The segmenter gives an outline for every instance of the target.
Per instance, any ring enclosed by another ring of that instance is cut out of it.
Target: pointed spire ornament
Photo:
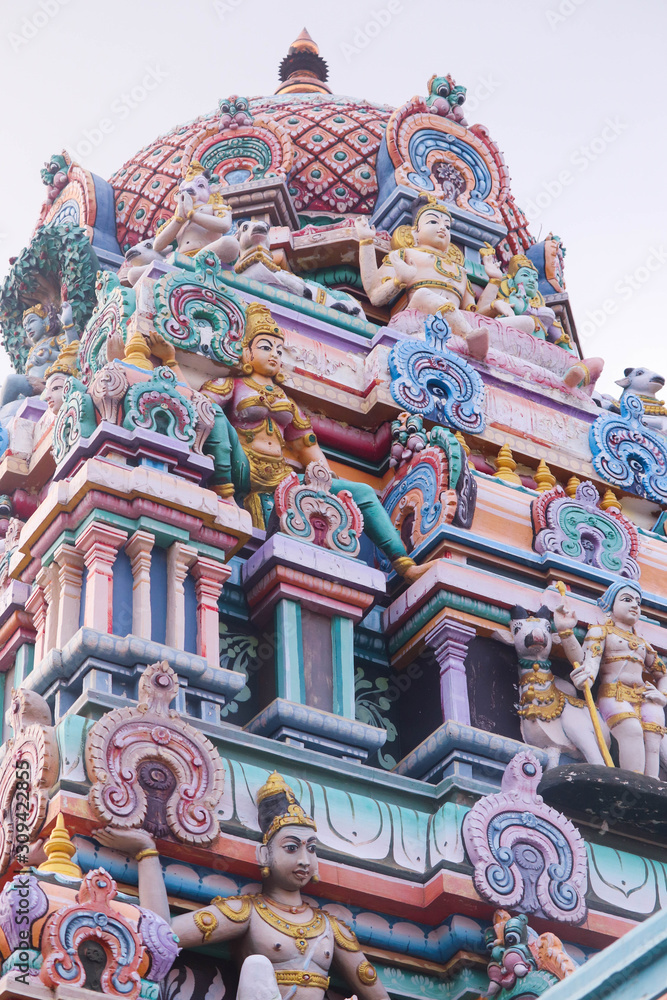
[[[326,82],[328,75],[328,69],[326,63],[319,54],[319,48],[305,28],[289,48],[287,56],[281,62],[279,72],[281,82],[275,94],[298,92],[332,93]]]
[[[38,870],[64,875],[73,878],[82,878],[83,873],[80,867],[71,860],[76,851],[65,826],[63,816],[59,813],[53,830],[50,836],[44,844],[44,849],[48,860],[39,865]]]
[[[599,504],[599,505],[602,510],[615,509],[622,512],[622,506],[621,502],[611,490],[612,489],[607,489],[604,494]]]
[[[465,452],[466,456],[469,456],[471,451],[470,447],[467,443],[461,431],[457,430],[454,435],[461,446]]]
[[[544,459],[541,458],[534,476],[535,488],[538,493],[543,493],[553,488],[556,483],[556,479],[547,465]]]
[[[518,485],[522,485],[519,477],[516,473],[517,464],[514,458],[508,442],[505,442],[499,451],[496,461],[496,471],[493,476],[506,482]]]
[[[125,354],[123,359],[126,363],[145,370],[152,370],[153,366],[150,361],[150,349],[145,339],[137,329],[135,328],[128,338],[125,347]]]
[[[574,499],[576,496],[576,491],[581,482],[579,478],[573,475],[569,479],[565,487],[565,492],[569,497]]]

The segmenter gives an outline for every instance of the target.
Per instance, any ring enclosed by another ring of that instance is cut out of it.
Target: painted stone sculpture
[[[575,497],[569,497],[560,485],[544,492],[530,504],[534,535],[533,546],[537,553],[551,553],[573,559],[606,572],[636,580],[640,573],[636,558],[639,548],[639,535],[636,525],[615,508],[604,510],[600,505],[600,495],[590,480],[577,485]]]
[[[636,394],[622,395],[620,402],[620,414],[602,413],[590,427],[589,438],[593,466],[602,479],[622,489],[661,504],[667,503],[667,443],[663,435],[649,429],[644,422],[644,404]]]
[[[0,895],[0,929],[4,935],[6,949],[0,945],[0,950],[3,960],[3,973],[15,966],[15,961],[23,951],[22,983],[34,982],[38,975],[42,959],[40,948],[40,936],[44,918],[49,911],[49,899],[35,875],[23,872],[15,876],[10,882],[6,883]],[[27,965],[28,976],[24,974]]]
[[[644,367],[624,369],[624,378],[616,380],[616,384],[623,388],[621,399],[631,394],[638,396],[644,407],[642,421],[648,429],[667,435],[667,408],[663,402],[657,398],[657,394],[664,389],[665,378],[657,373]],[[603,409],[617,414],[621,412],[621,405],[619,401],[608,395],[600,395],[600,403]]]
[[[275,508],[281,531],[317,545],[352,556],[358,555],[360,547],[360,537],[363,530],[363,516],[348,491],[342,489],[336,496],[331,492],[332,478],[329,468],[317,462],[311,462],[305,469],[302,483],[294,472],[279,484],[274,494]]]
[[[518,998],[529,1000],[540,996],[550,987],[573,973],[576,967],[557,936],[549,932],[538,935],[529,927],[527,915],[523,914],[513,917],[505,909],[494,912],[493,925],[485,934],[490,960],[487,969],[490,984],[486,995],[497,1000],[512,1000]]]
[[[484,385],[478,372],[462,358],[448,350],[446,345],[450,335],[449,322],[440,316],[428,316],[425,322],[426,344],[405,340],[394,345],[389,356],[389,367],[391,378],[391,393],[396,402],[410,412],[420,414],[428,419],[445,422],[457,430],[479,434],[484,428]]]
[[[389,1000],[372,964],[366,959],[352,930],[332,915],[303,900],[302,892],[311,880],[317,881],[316,826],[300,805],[291,789],[275,771],[257,794],[259,822],[263,837],[256,853],[262,875],[262,893],[214,899],[210,905],[173,919],[170,924],[182,947],[187,948],[227,941],[238,942],[238,963],[242,963],[237,1000],[254,1000],[258,994],[272,998],[302,996],[302,986],[309,1000],[323,1000],[328,987],[331,962],[360,1000]],[[95,834],[101,843],[137,856],[139,864],[139,894],[142,907],[167,918],[170,910],[155,842],[148,832],[110,827]]]
[[[394,299],[399,291],[406,291],[406,307],[422,313],[446,315],[454,333],[464,338],[473,357],[483,360],[486,356],[489,344],[489,336],[486,328],[473,329],[465,315],[465,310],[474,308],[475,300],[469,285],[462,259],[458,259],[451,244],[451,215],[444,205],[433,198],[417,204],[413,217],[412,227],[403,233],[405,245],[400,249],[393,250],[378,269],[373,243],[375,232],[364,218],[357,220],[357,230],[360,240],[360,268],[364,288],[373,305],[386,305]],[[511,321],[504,317],[498,322],[533,333],[534,323],[530,317],[513,317]]]
[[[523,607],[515,606],[511,611],[510,634],[496,630],[493,637],[508,644],[513,644],[517,653],[519,673],[521,732],[526,743],[546,750],[551,766],[558,764],[561,754],[565,753],[576,759],[584,759],[590,763],[603,765],[604,761],[585,702],[576,696],[576,690],[573,685],[554,675],[551,668],[550,652],[554,643],[560,642],[559,636],[551,632],[551,613],[545,605],[530,615]]]
[[[534,320],[533,335],[539,338],[561,346],[568,350],[572,349],[571,341],[551,308],[547,306],[538,287],[539,276],[537,269],[530,259],[524,255],[514,255],[510,260],[506,276],[499,270],[491,278],[478,303],[477,309],[482,314],[494,316],[531,316]],[[492,247],[488,246],[480,251],[483,257],[493,259],[495,253]]]
[[[40,972],[42,982],[53,989],[69,986],[80,987],[109,996],[137,1000],[140,994],[143,978],[157,982],[165,975],[179,950],[175,936],[169,932],[167,922],[153,912],[142,914],[139,924],[127,918],[114,904],[117,884],[104,869],[98,868],[87,873],[73,903],[66,905],[50,915],[42,931],[42,947],[43,961]]]
[[[255,525],[265,527],[273,510],[275,490],[293,471],[284,458],[286,449],[305,467],[314,461],[329,470],[327,459],[318,444],[310,420],[280,386],[284,332],[274,321],[266,306],[252,302],[247,308],[243,350],[243,376],[209,380],[201,386],[201,392],[217,404],[217,418],[204,450],[213,457],[216,468],[214,483],[221,496],[237,496],[251,514]],[[348,492],[361,511],[367,535],[387,557],[398,574],[412,581],[428,570],[428,564],[417,565],[408,554],[402,541],[373,489],[367,483],[336,479],[331,484],[331,493]]]
[[[432,75],[427,85],[429,92],[426,102],[427,106],[439,115],[452,120],[464,126],[468,124],[465,118],[462,106],[465,102],[467,91],[465,87],[456,84],[451,75],[442,76]]]
[[[56,361],[45,371],[45,388],[41,395],[42,400],[46,402],[49,409],[53,414],[57,415],[63,403],[65,388],[69,379],[79,377],[78,361],[79,341],[73,341],[61,350]]]
[[[236,259],[238,248],[236,241],[229,233],[232,226],[232,211],[224,201],[216,179],[198,161],[192,161],[175,197],[175,211],[172,219],[159,229],[153,241],[154,252],[163,253],[175,241],[179,253],[192,257],[205,248],[213,252],[224,262],[230,263]]]
[[[27,309],[23,315],[23,326],[27,340],[30,346],[25,366],[25,375],[13,373],[7,376],[0,392],[0,407],[24,397],[39,394],[44,388],[45,373],[56,361],[60,352],[68,342],[77,339],[72,316],[72,306],[64,301],[59,317],[40,303]]]
[[[635,627],[640,617],[642,592],[638,583],[620,580],[610,586],[597,603],[607,615],[605,624],[590,626],[582,646],[573,633],[578,618],[565,600],[554,610],[554,621],[560,636],[563,650],[575,668],[571,675],[573,683],[581,690],[588,684],[592,686],[598,677],[597,705],[618,745],[621,768],[654,777],[659,777],[661,743],[665,730],[665,706],[667,702],[667,669],[653,647],[636,633]]]
[[[12,727],[14,735],[7,741],[0,778],[0,871],[4,872],[18,848],[31,844],[37,837],[46,817],[50,791],[59,776],[59,756],[55,732],[52,727],[51,712],[45,700],[33,690],[21,689],[13,693],[10,707],[6,714],[7,725]],[[20,812],[21,830],[17,827],[17,813]]]
[[[268,223],[258,220],[249,220],[241,223],[238,228],[239,257],[234,266],[236,273],[265,284],[276,286],[296,295],[358,318],[365,318],[363,310],[353,297],[343,292],[337,292],[311,281],[306,281],[300,277],[280,267],[274,260],[270,248]]]
[[[542,776],[542,768],[534,754],[528,749],[516,755],[509,763],[503,776],[500,792],[481,798],[466,815],[463,826],[464,843],[473,865],[475,886],[482,897],[496,905],[567,923],[579,923],[586,918],[587,859],[586,846],[579,832],[565,816],[545,804],[537,789]]]
[[[425,433],[422,416],[403,412],[392,424],[393,445],[390,460],[396,469],[395,478],[388,483],[381,497],[382,503],[412,553],[430,547],[429,540],[435,538],[440,525],[453,524],[462,528],[470,528],[474,516],[477,493],[476,480],[469,468],[465,449],[450,430],[437,426]]]
[[[219,755],[207,738],[182,720],[178,712],[168,710],[178,693],[178,678],[165,661],[147,667],[139,682],[138,706],[118,709],[103,716],[91,729],[86,743],[86,765],[93,784],[89,796],[93,810],[102,821],[125,829],[142,828],[157,838],[172,837],[189,844],[210,844],[218,834],[216,810],[223,792],[224,770]]]

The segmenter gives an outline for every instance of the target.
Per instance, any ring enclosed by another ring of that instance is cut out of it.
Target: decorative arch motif
[[[617,509],[605,511],[600,506],[600,495],[590,480],[578,485],[574,499],[569,497],[561,487],[557,486],[539,496],[531,505],[534,536],[533,547],[537,553],[552,552],[584,563],[599,569],[632,579],[639,579],[640,571],[636,558],[639,547],[639,536],[636,526]]]
[[[275,510],[279,518],[280,530],[285,533],[320,546],[352,556],[357,556],[360,549],[360,537],[363,530],[363,516],[348,490],[343,490],[335,495],[331,492],[332,479],[330,471],[323,465],[313,462],[305,470],[304,483],[300,484],[298,475],[293,473],[281,482],[275,492]]]
[[[421,98],[414,98],[392,114],[386,129],[386,147],[393,169],[395,186],[406,186],[420,193],[433,195],[494,223],[503,224],[500,206],[507,196],[507,184],[499,151],[492,149],[476,131],[465,127],[452,120],[433,113]]]
[[[196,351],[229,366],[239,365],[242,353],[242,340],[245,327],[245,312],[241,302],[222,280],[222,271],[219,260],[215,254],[202,251],[195,259],[195,273],[179,271],[164,276],[154,283],[154,296],[156,315],[155,322],[159,332],[174,346],[186,350]]]
[[[44,225],[62,225],[79,226],[83,228],[92,242],[97,213],[97,205],[94,180],[92,174],[77,164],[72,164],[68,171],[68,182],[40,221]]]
[[[589,432],[589,440],[592,456],[592,463],[596,471],[606,482],[660,504],[667,503],[667,440],[662,436],[651,431],[643,423],[644,405],[636,394],[623,394],[620,403],[620,414],[604,413],[597,417]]]
[[[21,819],[27,828],[24,833],[29,843],[33,841],[43,825],[48,806],[49,792],[58,779],[59,769],[59,754],[49,706],[39,694],[27,689],[13,691],[11,704],[5,716],[7,724],[13,728],[14,735],[7,743],[0,776],[0,873],[5,871],[18,844],[14,812],[20,797]]]
[[[137,706],[119,709],[105,715],[93,726],[88,736],[85,754],[87,769],[93,784],[89,794],[90,804],[101,821],[127,829],[143,827],[157,837],[172,836],[183,843],[209,845],[218,835],[216,809],[223,793],[224,769],[218,752],[207,738],[182,719],[178,712],[168,710],[178,693],[178,677],[165,660],[148,666],[139,681],[139,702]]]
[[[60,463],[81,438],[86,438],[91,435],[97,424],[94,405],[85,385],[75,377],[70,377],[65,384],[63,394],[63,402],[57,414],[52,436],[52,449],[56,465]]]
[[[503,776],[500,792],[481,798],[465,817],[463,828],[464,843],[474,867],[474,884],[482,897],[493,904],[569,923],[579,923],[586,917],[587,859],[586,846],[579,832],[565,816],[545,804],[537,789],[542,776],[542,768],[536,756],[529,750],[518,753],[510,762]]]
[[[59,909],[49,917],[43,929],[42,940],[43,963],[40,972],[41,982],[53,989],[60,987],[85,987],[87,980],[87,971],[81,956],[81,948],[88,942],[95,942],[104,952],[104,964],[100,971],[101,992],[109,996],[138,1000],[141,988],[140,968],[145,958],[145,950],[136,929],[111,903],[116,895],[116,883],[104,869],[98,868],[88,873],[75,897],[76,901]]]
[[[183,162],[185,173],[191,160],[197,160],[224,184],[234,184],[266,178],[285,179],[291,170],[293,161],[293,147],[289,134],[277,121],[257,115],[251,124],[237,125],[227,131],[221,131],[219,122],[213,122],[204,130],[193,136],[185,147]]]
[[[406,340],[399,342],[393,347],[389,356],[389,367],[391,378],[391,393],[395,401],[404,409],[438,422],[444,422],[458,430],[479,434],[485,427],[483,408],[484,388],[480,374],[462,358],[443,347],[450,333],[446,320],[438,316],[428,316],[426,320],[427,344]],[[441,349],[433,350],[436,345]]]
[[[136,307],[136,297],[134,289],[122,287],[116,274],[110,271],[99,271],[97,277],[95,289],[97,297],[97,305],[82,335],[79,356],[80,369],[83,381],[88,384],[97,373],[107,364],[106,345],[108,337],[119,329],[125,342],[127,331],[127,324]]]
[[[129,390],[124,400],[125,414],[123,426],[130,430],[141,429],[163,434],[190,446],[194,444],[196,436],[197,414],[195,407],[178,389],[176,376],[170,368],[163,366],[154,370],[152,377],[149,381],[135,383]]]

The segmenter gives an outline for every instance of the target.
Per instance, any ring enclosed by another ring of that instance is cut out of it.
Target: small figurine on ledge
[[[40,394],[45,389],[45,374],[48,368],[56,362],[60,352],[67,344],[79,339],[74,324],[71,304],[67,301],[64,289],[60,315],[58,316],[53,307],[47,308],[40,302],[24,311],[23,316],[23,326],[30,348],[25,366],[25,374],[9,373],[0,390],[0,407],[18,400]]]
[[[238,245],[235,237],[228,235],[232,225],[232,210],[224,201],[218,184],[214,183],[210,173],[198,161],[192,161],[175,197],[175,210],[173,218],[159,229],[153,241],[153,249],[158,255],[168,250],[175,239],[179,253],[192,257],[204,249],[212,251],[225,263],[232,263],[238,255]]]
[[[664,708],[667,703],[667,669],[653,647],[634,632],[641,613],[641,589],[637,583],[620,580],[610,586],[597,602],[609,616],[603,625],[593,625],[589,628],[582,647],[573,632],[578,617],[564,599],[554,612],[554,622],[559,634],[564,652],[575,668],[570,675],[572,681],[580,691],[593,684],[599,675],[601,681],[597,695],[597,706],[618,744],[621,768],[654,777],[659,776],[661,742],[666,730]]]
[[[302,899],[302,892],[310,881],[319,882],[315,822],[305,812],[282,777],[274,772],[258,793],[257,802],[262,841],[256,852],[261,869],[262,893],[213,899],[210,905],[170,920],[169,906],[158,852],[152,837],[146,830],[123,830],[111,826],[94,834],[101,844],[136,857],[139,868],[139,895],[141,907],[168,920],[183,949],[229,941],[238,941],[237,957],[241,966],[237,1000],[255,1000],[258,996],[272,1000],[323,1000],[330,981],[329,972],[332,965],[361,1000],[388,1000],[388,995],[370,962],[366,959],[352,930],[331,914]]]
[[[475,310],[475,301],[462,260],[458,260],[451,244],[451,215],[443,203],[430,198],[424,202],[417,202],[412,224],[407,234],[407,244],[401,249],[392,250],[378,269],[373,242],[375,233],[365,217],[357,218],[356,225],[360,246],[359,257],[362,282],[370,301],[377,306],[386,305],[394,299],[399,291],[406,291],[408,308],[427,314],[444,314],[454,334],[464,337],[473,357],[483,361],[488,351],[489,335],[487,329],[473,329],[465,317],[465,311]],[[535,325],[531,316],[500,317],[497,322],[533,334]]]
[[[534,336],[562,347],[567,350],[572,350],[571,339],[557,319],[554,311],[546,305],[544,298],[538,289],[539,275],[534,264],[524,254],[517,254],[510,259],[507,275],[503,275],[499,265],[490,275],[490,279],[477,305],[477,310],[480,314],[497,317],[501,315],[506,317],[529,316],[534,319]],[[488,245],[479,252],[489,273],[495,260],[495,251]]]

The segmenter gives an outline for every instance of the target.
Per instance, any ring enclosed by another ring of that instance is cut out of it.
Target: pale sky
[[[429,76],[449,74],[468,89],[467,119],[484,124],[505,155],[515,198],[527,214],[535,237],[554,231],[566,245],[566,281],[585,354],[605,357],[606,367],[598,386],[609,392],[625,366],[646,365],[667,376],[667,211],[664,192],[667,124],[664,45],[667,32],[667,4],[662,0],[378,0],[339,0],[335,4],[314,0],[67,0],[0,0],[0,85],[2,96],[1,145],[0,276],[30,238],[45,192],[38,173],[45,160],[64,147],[87,168],[106,178],[155,136],[215,107],[221,96],[272,94],[278,83],[278,66],[295,36],[306,26],[329,65],[329,84],[334,92],[397,106],[416,94],[426,96]],[[86,139],[104,117],[111,120],[113,128],[95,145]],[[124,97],[148,78],[152,87],[139,103]],[[6,357],[0,358],[0,377],[9,369]],[[75,151],[91,146],[90,155],[78,157]]]

